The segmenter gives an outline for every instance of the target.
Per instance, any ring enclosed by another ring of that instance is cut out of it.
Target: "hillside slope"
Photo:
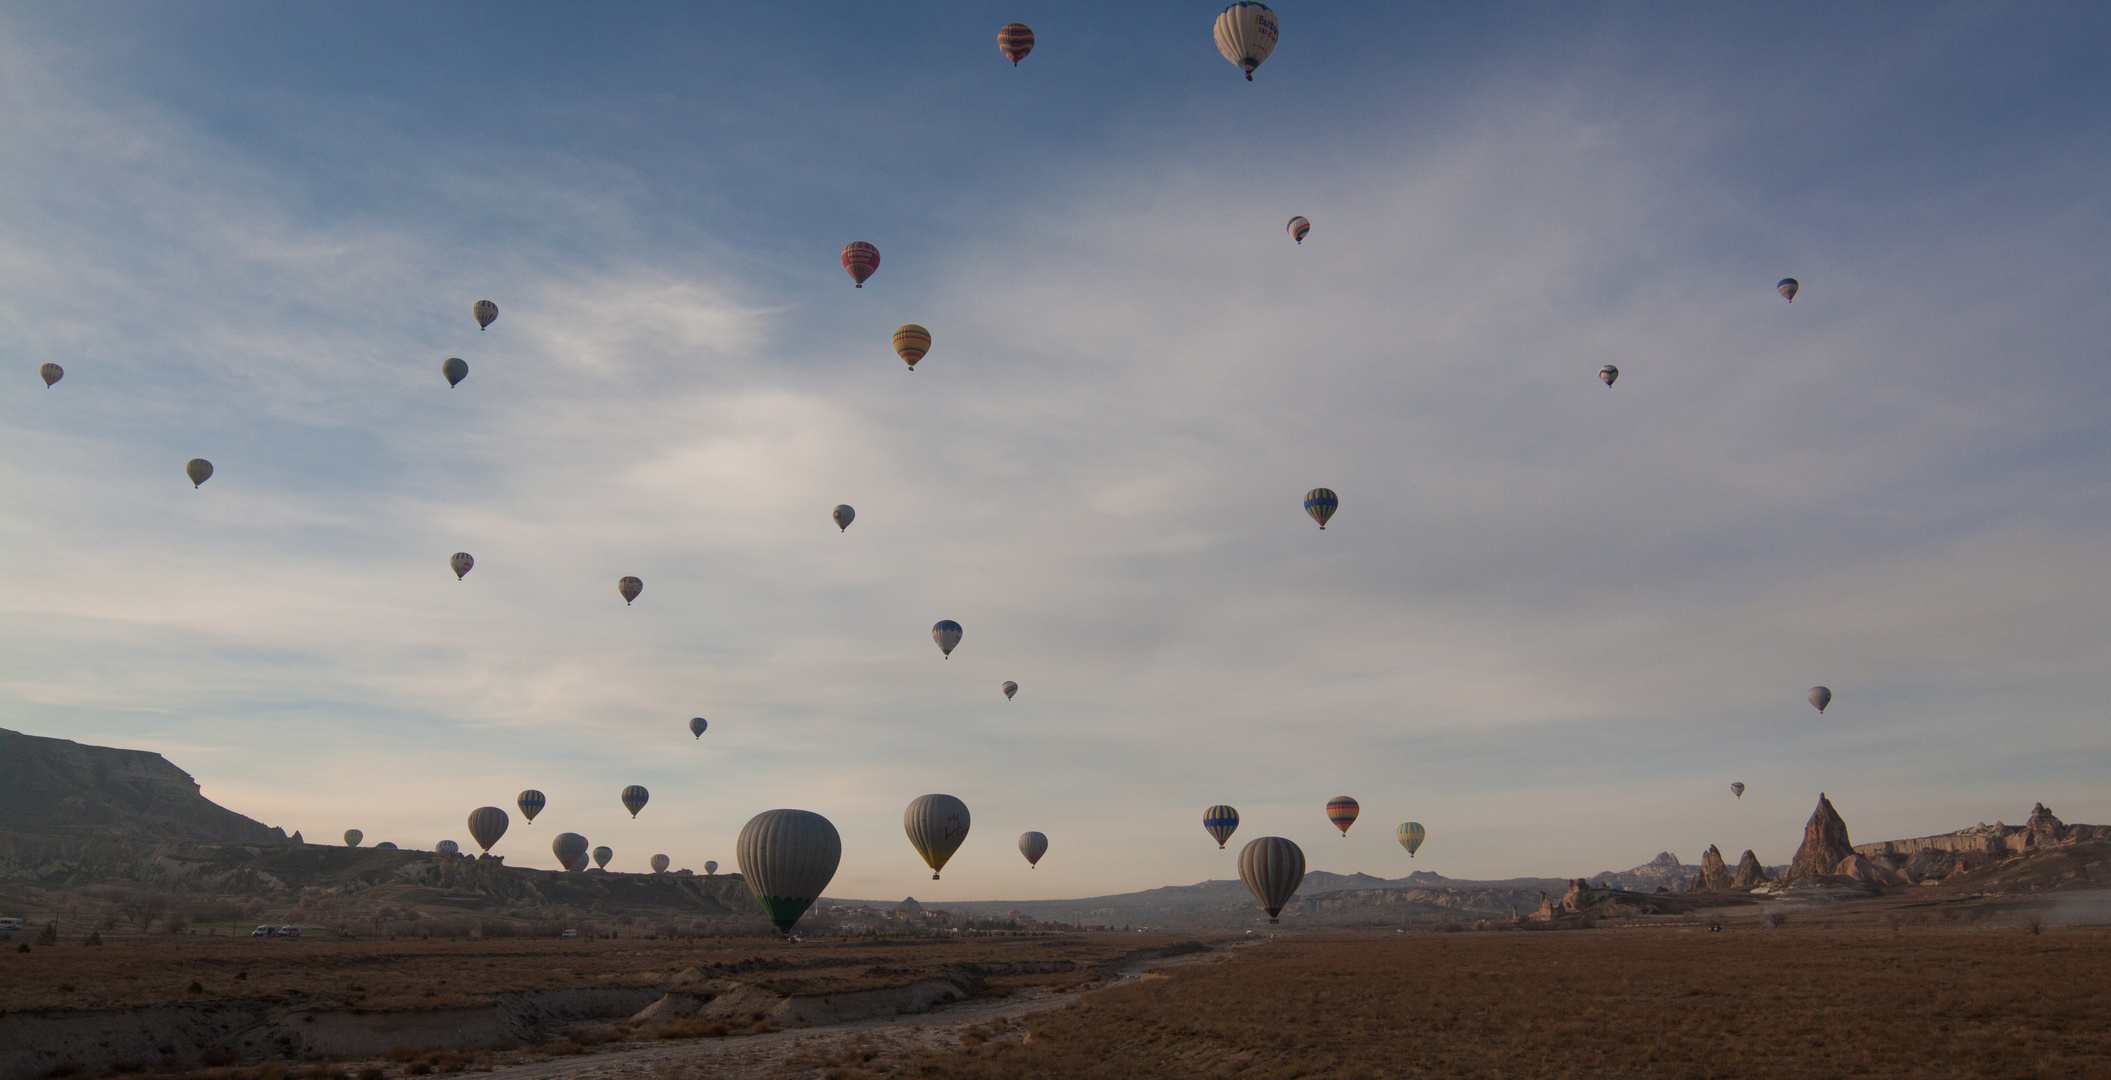
[[[193,841],[255,844],[287,842],[285,833],[206,800],[194,778],[156,753],[94,746],[0,728],[0,829],[31,833],[115,833]]]

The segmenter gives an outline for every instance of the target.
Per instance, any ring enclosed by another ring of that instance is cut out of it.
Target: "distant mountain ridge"
[[[156,753],[94,746],[0,728],[0,829],[36,833],[113,833],[190,841],[257,844],[289,842],[285,833],[206,800],[194,778]]]

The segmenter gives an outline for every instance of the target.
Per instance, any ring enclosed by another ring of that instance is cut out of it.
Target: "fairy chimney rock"
[[[1704,851],[1700,861],[1701,873],[1691,887],[1691,891],[1704,892],[1723,891],[1732,887],[1732,876],[1718,847],[1712,844]]]
[[[1753,851],[1748,849],[1743,853],[1730,886],[1733,890],[1746,891],[1759,887],[1768,880],[1764,869]]]
[[[1784,877],[1785,883],[1833,874],[1841,861],[1854,853],[1846,824],[1822,792],[1818,803],[1806,826],[1803,839]]]
[[[2026,823],[2032,845],[2041,847],[2055,845],[2066,835],[2067,827],[2043,803],[2036,803]]]

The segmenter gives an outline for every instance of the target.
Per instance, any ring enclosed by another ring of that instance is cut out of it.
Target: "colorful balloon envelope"
[[[449,855],[459,854],[459,844],[455,841],[450,839],[439,841],[435,846],[435,853]]]
[[[847,526],[854,521],[856,514],[855,509],[846,504],[839,504],[832,510],[832,519],[839,527],[839,531],[847,531]]]
[[[665,854],[654,854],[650,860],[650,865],[654,873],[665,873],[671,864],[671,858]]]
[[[586,857],[590,846],[587,838],[580,834],[565,831],[553,839],[552,850],[560,865],[567,870],[584,869]]]
[[[1414,822],[1404,822],[1397,828],[1396,837],[1401,845],[1406,849],[1412,859],[1426,837],[1426,831],[1421,824]]]
[[[592,853],[593,860],[598,868],[605,870],[608,863],[612,860],[613,854],[612,848],[605,846],[595,847]]]
[[[700,736],[708,729],[708,723],[706,719],[701,717],[696,717],[689,721],[688,728],[696,738],[700,739]]]
[[[962,627],[958,623],[951,620],[942,620],[933,625],[932,636],[945,658],[949,659],[950,653],[960,643],[962,636]]]
[[[1795,297],[1800,290],[1800,285],[1796,278],[1784,278],[1777,285],[1777,291],[1788,301],[1792,303]]]
[[[1030,53],[1035,43],[1035,37],[1031,29],[1025,24],[1014,22],[1006,25],[1000,29],[997,39],[1001,52],[1017,66],[1020,60]]]
[[[1286,227],[1288,233],[1299,245],[1311,229],[1311,221],[1300,214],[1291,218]]]
[[[1745,790],[1746,786],[1743,782],[1733,782],[1730,786],[1734,796],[1740,799]]]
[[[1265,5],[1251,0],[1239,0],[1226,8],[1216,19],[1214,34],[1220,53],[1246,73],[1246,79],[1252,82],[1254,70],[1269,56],[1279,39],[1279,25],[1274,12]]]
[[[643,584],[640,578],[633,576],[625,576],[619,580],[619,592],[626,601],[627,607],[641,594]]]
[[[649,799],[649,792],[645,787],[638,785],[630,785],[623,789],[620,796],[621,802],[635,820],[638,813],[647,803]]]
[[[510,819],[506,812],[497,807],[485,806],[472,811],[468,816],[467,825],[473,840],[487,853],[504,835],[510,824]]]
[[[862,241],[857,241],[846,245],[841,254],[841,264],[859,289],[875,271],[880,263],[880,254],[875,245]]]
[[[1598,377],[1609,387],[1613,386],[1620,374],[1619,370],[1616,366],[1608,364],[1599,369]]]
[[[1808,691],[1807,698],[1812,705],[1823,715],[1833,697],[1832,691],[1826,686],[1815,686]]]
[[[457,386],[468,375],[468,366],[464,360],[456,357],[444,360],[441,369],[444,378],[448,381],[450,388]]]
[[[517,798],[517,805],[526,820],[531,823],[544,807],[546,803],[545,795],[538,790],[529,789],[521,792]]]
[[[932,880],[938,880],[943,866],[958,849],[968,834],[970,819],[968,808],[958,798],[943,794],[929,794],[913,800],[905,810],[904,826],[910,842],[934,872]]]
[[[923,326],[916,324],[904,324],[895,331],[892,340],[893,348],[907,365],[912,372],[917,362],[926,355],[932,344],[930,332]]]
[[[363,831],[356,829],[349,829],[343,835],[343,839],[346,846],[355,848],[358,847],[363,839]]]
[[[186,464],[185,469],[187,477],[193,480],[194,489],[199,487],[213,475],[214,469],[212,463],[205,459],[199,458],[189,459]]]
[[[60,364],[53,363],[45,363],[40,368],[40,376],[48,388],[64,377],[64,371]]]
[[[1008,700],[1013,699],[1019,688],[1018,684],[1014,681],[1006,681],[1001,685],[1001,689]]]
[[[1271,923],[1277,923],[1280,911],[1295,893],[1305,875],[1305,859],[1301,850],[1293,841],[1278,837],[1262,837],[1251,842],[1240,852],[1239,861],[1241,878],[1262,908],[1267,911]]]
[[[1235,808],[1220,804],[1207,809],[1203,816],[1203,824],[1207,833],[1218,842],[1222,850],[1239,825],[1240,821],[1239,815]]]
[[[449,563],[450,567],[457,575],[459,581],[473,568],[475,561],[471,554],[464,552],[456,552],[450,558]]]
[[[481,330],[486,329],[499,315],[497,304],[487,299],[475,302],[472,309],[472,313]]]
[[[1337,796],[1327,803],[1326,810],[1329,820],[1341,831],[1343,838],[1360,813],[1360,806],[1356,800],[1347,796]]]
[[[839,833],[825,817],[805,810],[779,809],[758,814],[743,827],[737,842],[737,860],[741,873],[759,904],[779,931],[786,934],[825,889],[840,863],[842,848]],[[716,874],[717,863],[706,862],[706,875]]]
[[[1038,861],[1047,851],[1048,843],[1046,836],[1039,831],[1029,831],[1022,834],[1019,840],[1019,849],[1032,868],[1036,866]]]
[[[1307,493],[1303,505],[1307,513],[1319,523],[1320,529],[1324,530],[1328,521],[1338,509],[1339,501],[1337,494],[1333,490],[1321,487],[1313,489]]]

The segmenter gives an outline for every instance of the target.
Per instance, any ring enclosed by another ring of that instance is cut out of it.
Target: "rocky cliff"
[[[1748,891],[1766,883],[1769,879],[1767,873],[1752,850],[1746,849],[1741,858],[1730,886],[1731,890]]]
[[[156,753],[92,746],[0,728],[0,830],[45,834],[62,833],[118,834],[194,841],[252,844],[287,844],[285,833],[206,800],[194,778]]]
[[[1725,891],[1733,887],[1733,876],[1717,846],[1712,844],[1704,851],[1701,861],[1701,872],[1691,885],[1692,891],[1706,892]]]
[[[1818,803],[1805,828],[1803,840],[1784,877],[1785,882],[1834,875],[1843,860],[1855,854],[1846,825],[1825,794],[1821,793]]]

